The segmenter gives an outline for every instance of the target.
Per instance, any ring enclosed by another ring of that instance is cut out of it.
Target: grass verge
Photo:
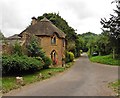
[[[109,87],[113,89],[113,91],[118,95],[116,96],[120,96],[120,80],[117,80],[117,81],[109,83],[108,86]]]
[[[26,75],[24,75],[22,76],[24,81],[23,80],[23,84],[18,84],[17,85],[15,76],[11,76],[3,77],[2,80],[2,92],[5,93],[9,92],[11,90],[19,88],[22,86],[24,86],[35,82],[44,80],[56,75],[57,74],[66,70],[72,66],[73,64],[74,63],[69,63],[64,67],[52,67],[48,69],[41,70],[38,72]],[[42,76],[43,77],[39,77],[40,73]]]
[[[93,62],[102,63],[102,64],[115,65],[120,66],[120,60],[113,59],[111,55],[108,55],[104,56],[98,56],[92,57],[89,59]]]

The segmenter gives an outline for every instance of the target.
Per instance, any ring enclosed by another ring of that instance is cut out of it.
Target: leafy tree
[[[120,57],[120,44],[119,46],[120,40],[120,7],[118,5],[116,6],[117,8],[118,9],[113,11],[117,14],[115,15],[109,15],[111,16],[108,21],[106,18],[102,19],[100,20],[102,21],[100,21],[103,26],[102,28],[105,33],[107,31],[109,35],[110,42],[113,47],[112,46],[113,52],[113,58],[117,58]]]
[[[79,33],[80,40],[81,38],[83,41],[83,43],[82,48],[83,52],[87,52],[89,48],[88,45],[89,47],[88,43],[91,43],[88,41],[92,40],[91,41],[95,39],[93,38],[97,36],[98,35],[91,32],[87,32],[80,35]]]
[[[42,49],[39,45],[35,36],[34,35],[31,39],[31,40],[27,48],[28,48],[28,55],[32,57],[36,57],[40,56],[42,59],[45,55],[45,54]]]
[[[38,17],[38,20],[40,20],[44,18],[45,17],[50,20],[53,24],[61,30],[66,34],[66,37],[67,41],[74,41],[76,39],[76,35],[75,30],[71,27],[70,27],[66,21],[66,20],[63,19],[59,14],[53,13],[47,13],[43,14],[43,15]]]
[[[96,36],[95,38],[92,34],[90,37],[89,35],[89,40],[87,44],[87,46],[89,50],[89,53],[91,56],[94,51],[94,48],[96,44]]]
[[[28,55],[32,57],[36,57],[36,59],[41,60],[45,63],[44,64],[43,68],[49,68],[50,64],[51,66],[52,60],[50,58],[45,55],[45,53],[38,43],[37,38],[36,40],[36,36],[33,36],[31,39],[31,40],[27,48],[28,48]]]
[[[75,53],[73,54],[80,54],[76,52],[78,51],[75,51],[79,49],[76,49],[77,43],[76,44],[77,40],[76,42],[77,38],[77,34],[76,34],[74,29],[68,25],[68,24],[59,14],[53,13],[47,13],[43,14],[43,15],[38,17],[38,20],[40,20],[44,18],[45,17],[50,20],[53,24],[61,30],[66,34],[67,48],[68,51],[71,51]]]
[[[96,44],[97,50],[99,53],[99,55],[106,55],[111,53],[111,48],[109,38],[107,35],[107,31],[105,34],[105,32],[101,34],[97,37]]]
[[[69,41],[67,44],[67,50],[69,51],[73,51],[74,50],[76,46],[75,47],[75,42],[73,41]]]
[[[84,46],[84,40],[81,36],[77,36],[79,37],[75,40],[76,52],[77,54],[74,56],[79,57],[80,55],[80,50],[82,50]]]

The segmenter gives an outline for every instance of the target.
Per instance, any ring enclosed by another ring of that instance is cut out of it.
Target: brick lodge
[[[50,21],[46,18],[43,18],[43,19],[39,21],[34,17],[32,17],[32,21],[30,26],[29,26],[19,34],[18,33],[18,37],[22,38],[19,40],[22,47],[26,47],[28,44],[31,38],[31,36],[36,36],[37,39],[40,46],[41,47],[42,47],[45,53],[48,57],[52,59],[53,63],[56,65],[62,65],[62,61],[64,57],[65,59],[65,33],[63,32],[59,29]],[[11,38],[6,38],[9,39]],[[12,37],[14,37],[13,35]]]

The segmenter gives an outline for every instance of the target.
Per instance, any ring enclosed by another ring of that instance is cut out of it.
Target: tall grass
[[[102,63],[102,64],[115,65],[120,66],[120,60],[114,59],[113,60],[112,55],[107,55],[105,56],[98,56],[92,57],[89,59],[93,62]]]

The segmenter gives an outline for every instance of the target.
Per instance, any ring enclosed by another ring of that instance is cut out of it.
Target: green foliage
[[[81,37],[79,35],[75,41],[75,54],[74,52],[75,56],[76,57],[80,57],[80,53],[81,55],[80,50],[82,50],[84,46],[84,39]]]
[[[70,51],[74,50],[76,46],[75,47],[75,42],[71,41],[69,41],[69,43],[67,45],[67,50]]]
[[[2,59],[2,71],[3,75],[10,74],[20,74],[30,71],[28,72],[33,72],[38,70],[42,68],[43,66],[43,65],[42,61],[38,60],[34,58],[25,56],[11,55],[5,55],[7,56],[3,56]]]
[[[90,53],[89,53],[91,56],[94,51],[94,49],[93,49],[95,46],[96,40],[96,36],[95,38],[92,34],[92,36],[89,36],[89,40],[87,44],[87,46],[89,50]]]
[[[98,56],[92,57],[89,59],[93,62],[102,63],[103,64],[116,65],[120,66],[120,60],[117,60],[112,58],[112,55],[108,55],[106,56]]]
[[[39,81],[50,78],[50,77],[54,76],[59,73],[64,71],[71,67],[73,64],[74,63],[69,62],[71,63],[66,64],[65,68],[63,67],[54,67],[56,68],[52,67],[48,69],[45,69],[38,71],[34,73],[26,74],[22,75],[22,76],[24,80],[23,83],[24,81],[24,85],[25,85],[36,82],[37,81]],[[10,76],[4,77],[3,75],[2,80],[2,92],[5,93],[9,92],[11,90],[15,89],[20,88],[20,85],[16,84],[16,81],[14,76]],[[40,73],[41,73],[43,78],[39,78]],[[36,59],[41,59],[39,58],[38,58]],[[52,74],[49,74],[50,73]]]
[[[65,61],[66,63],[70,62],[70,58],[69,60],[70,56],[69,58],[69,52],[67,50],[65,53]]]
[[[68,24],[59,14],[53,13],[47,13],[43,14],[43,15],[38,17],[38,20],[40,20],[44,17],[45,17],[50,20],[53,24],[61,30],[66,34],[66,38],[68,41],[72,41],[73,39],[73,42],[76,38],[76,34],[74,29],[68,25]]]
[[[83,52],[87,52],[89,48],[90,51],[92,51],[91,48],[91,46],[92,48],[95,44],[94,45],[95,41],[97,34],[96,34],[89,32],[85,32],[87,33],[80,34],[78,35],[81,45],[81,50],[82,48]]]
[[[42,59],[45,55],[45,52],[44,54],[43,50],[38,43],[38,42],[35,36],[34,35],[31,39],[31,40],[27,48],[28,50],[28,55],[32,57],[36,57],[40,56]]]
[[[71,62],[74,60],[74,54],[71,52],[66,51],[66,56],[65,61],[66,63]]]
[[[46,69],[47,67],[48,69],[51,64],[52,64],[52,60],[48,57],[46,55],[43,59],[44,63],[43,69],[44,67]]]
[[[120,26],[120,9],[119,5],[115,6],[117,7],[117,10],[114,10],[114,11],[116,15],[110,15],[110,17],[108,21],[106,18],[100,20],[102,21],[100,21],[103,27],[102,28],[104,32],[108,32],[108,36],[109,36],[110,43],[113,49],[113,58],[115,58],[115,54],[117,54],[117,58],[120,58],[120,44],[119,46],[120,40],[120,28],[119,30]]]
[[[57,74],[58,73],[62,72],[66,69],[64,68],[51,68],[47,69],[41,70],[39,72],[31,73],[32,74],[27,74],[23,75],[24,82],[24,86],[25,85],[36,82],[42,80],[49,78]],[[7,76],[9,77],[2,77],[2,92],[5,93],[9,92],[11,90],[15,89],[20,88],[20,85],[16,84],[16,81],[14,76],[9,76],[11,77]],[[38,77],[41,72],[42,76],[43,77],[45,78],[38,78]],[[51,75],[48,74],[51,73]]]
[[[106,34],[105,32],[101,34],[97,37],[96,44],[96,48],[99,53],[99,55],[107,55],[111,53],[112,46],[111,48],[109,38],[108,36],[106,31]]]
[[[83,50],[80,50],[80,57],[83,52]]]
[[[74,54],[71,52],[69,52],[70,57],[70,61],[71,63],[74,59]]]
[[[90,56],[92,56],[93,52],[99,53],[99,55],[107,55],[111,53],[111,50],[112,46],[110,45],[109,36],[108,38],[108,33],[106,32],[107,33],[102,33],[98,35],[90,32],[86,32],[88,33],[84,33],[80,35],[79,33],[79,37],[78,35],[79,39],[84,40],[80,42],[83,44],[81,44],[83,52],[86,52],[88,50],[89,57]]]
[[[117,94],[119,96],[120,96],[120,79],[117,80],[117,81],[109,83],[109,87],[113,89]],[[120,97],[118,97],[118,98],[119,98]]]
[[[50,20],[53,24],[61,30],[66,34],[67,47],[67,51],[72,51],[74,53],[75,57],[78,56],[79,56],[79,51],[80,49],[78,44],[76,40],[78,39],[77,34],[76,34],[74,29],[67,24],[69,23],[65,22],[67,21],[63,19],[59,14],[58,12],[58,14],[54,13],[47,13],[43,14],[43,15],[38,17],[38,20],[40,20],[44,18],[45,17]]]
[[[48,57],[46,56],[44,51],[43,50],[39,45],[35,36],[33,36],[29,45],[28,46],[28,55],[32,57],[37,57],[37,59],[42,59],[43,63],[44,61],[44,66],[42,67],[46,68],[50,68],[48,67],[52,64],[52,60]]]
[[[21,45],[17,42],[16,42],[13,47],[13,54],[19,55],[19,56],[23,55],[22,50],[22,49]]]

